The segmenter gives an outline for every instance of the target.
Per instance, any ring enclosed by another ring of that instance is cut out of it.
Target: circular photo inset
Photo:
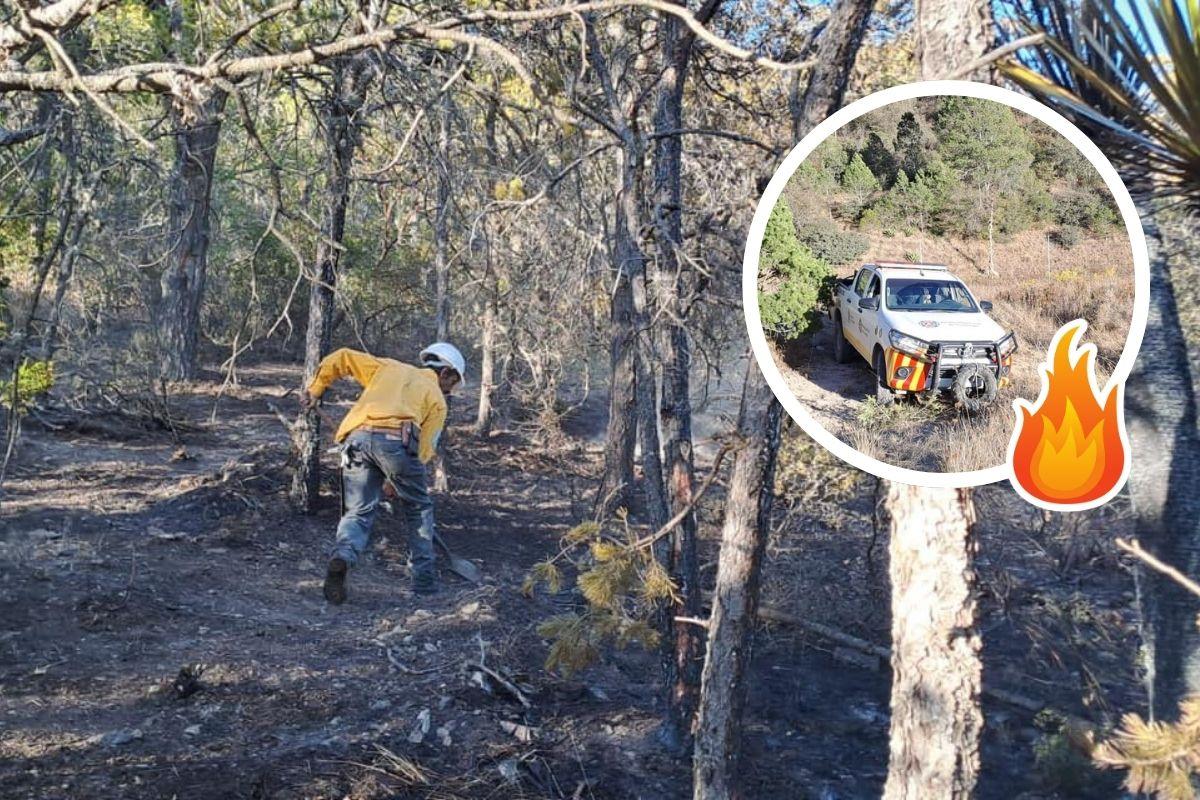
[[[1149,271],[1143,235],[1132,201],[1111,165],[1079,130],[1037,101],[997,87],[963,82],[932,82],[897,87],[857,101],[821,124],[790,154],[767,188],[754,218],[745,263],[745,311],[756,358],[785,408],[810,435],[838,456],[876,475],[922,485],[967,486],[1002,480],[1015,421],[1013,400],[1038,398],[1046,350],[1062,326],[1080,318],[1087,322],[1085,339],[1096,346],[1095,372],[1100,387],[1127,377],[1145,324]]]

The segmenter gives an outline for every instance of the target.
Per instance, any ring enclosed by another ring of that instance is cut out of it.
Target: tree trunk
[[[892,483],[887,488],[886,506],[891,515],[890,570],[892,585],[892,659],[893,673],[889,772],[883,797],[887,800],[908,800],[970,798],[979,770],[979,740],[983,722],[979,701],[981,685],[980,637],[977,629],[975,579],[972,563],[976,551],[974,511],[969,490],[931,489]]]
[[[982,715],[979,705],[979,638],[976,630],[973,561],[976,550],[972,501],[969,491],[924,488],[888,483],[884,506],[891,521],[891,560],[893,639],[893,678],[889,773],[884,798],[968,797],[976,783]],[[918,0],[916,10],[917,58],[921,78],[941,77],[985,53],[991,38],[991,14],[988,0]]]
[[[495,377],[495,346],[497,334],[498,317],[495,300],[488,298],[485,303],[481,327],[481,345],[478,408],[474,431],[478,435],[486,435],[491,429],[494,413],[492,399]]]
[[[207,256],[210,239],[210,204],[215,160],[226,93],[221,88],[213,88],[211,96],[194,112],[199,116],[193,121],[185,121],[180,111],[172,107],[171,115],[175,125],[175,163],[171,179],[171,194],[167,224],[168,250],[160,281],[161,291],[156,316],[161,377],[168,380],[190,380],[196,377],[199,339],[199,320],[207,272]]]
[[[335,293],[338,277],[349,195],[351,167],[359,136],[358,114],[372,73],[363,57],[333,62],[333,95],[322,104],[323,137],[326,150],[326,184],[324,188],[321,233],[316,250],[314,276],[310,286],[309,309],[305,352],[304,387],[310,383],[322,359],[329,351],[332,338]],[[303,513],[314,513],[319,493],[321,420],[314,410],[301,416],[298,432],[299,464],[293,478],[291,496]]]
[[[444,92],[439,105],[439,131],[438,138],[436,202],[434,223],[435,320],[437,341],[447,341],[449,337],[450,300],[449,292],[448,233],[448,218],[451,190],[449,157],[451,102],[449,92]]]
[[[1200,454],[1195,394],[1186,341],[1179,319],[1171,273],[1172,262],[1186,270],[1200,257],[1200,239],[1181,224],[1160,232],[1151,216],[1143,219],[1151,254],[1150,310],[1141,348],[1130,379],[1125,383],[1128,428],[1133,460],[1129,480],[1137,537],[1145,549],[1193,579],[1200,579]],[[1180,699],[1200,692],[1200,634],[1196,622],[1200,607],[1198,599],[1170,578],[1139,564],[1135,574],[1142,637],[1147,656],[1145,677],[1151,714],[1157,720],[1177,720]]]
[[[853,65],[865,34],[872,10],[875,5],[874,0],[837,0],[819,37],[816,53],[816,63],[812,69],[803,97],[799,95],[799,72],[793,88],[790,103],[792,115],[794,140],[798,141],[832,112],[841,106]]]
[[[773,501],[775,467],[780,438],[781,408],[757,365],[751,357],[747,369],[737,430],[745,445],[735,458],[729,485],[712,611],[709,618],[707,655],[703,670],[693,769],[693,797],[697,800],[726,800],[742,796],[738,792],[742,710],[746,700],[751,638],[758,604],[760,570],[769,532],[769,518]]]
[[[989,274],[996,275],[994,237],[994,211],[989,212],[988,229],[988,246],[989,268]]]
[[[991,4],[980,0],[916,0],[916,13],[913,28],[917,34],[915,54],[921,80],[945,78],[957,68],[987,54],[994,39]],[[992,73],[991,69],[986,67],[964,78],[973,80],[988,81]]]
[[[691,347],[687,327],[688,293],[692,284],[690,270],[685,270],[677,250],[682,246],[682,137],[668,133],[682,129],[682,96],[694,38],[676,18],[665,16],[659,20],[661,58],[664,64],[657,91],[654,127],[659,136],[654,152],[653,221],[657,249],[656,282],[660,306],[668,320],[660,340],[664,370],[659,412],[665,455],[665,474],[671,514],[689,506],[693,494],[694,472],[689,373],[691,366]],[[701,612],[696,516],[689,509],[670,538],[666,568],[679,589],[680,600],[663,615],[664,679],[667,695],[667,712],[662,733],[667,743],[677,748],[690,747],[692,722],[697,708],[704,642],[701,629],[692,624],[675,622],[676,617],[697,618]]]
[[[638,429],[637,384],[637,340],[634,283],[641,280],[644,258],[636,239],[636,190],[639,153],[636,144],[624,143],[619,152],[620,183],[615,202],[612,259],[616,275],[616,285],[612,296],[610,318],[610,381],[609,414],[606,435],[604,472],[596,504],[596,515],[604,515],[619,507],[631,508],[634,484],[634,463]],[[628,214],[632,207],[634,217]]]
[[[750,636],[759,593],[758,570],[768,533],[768,520],[773,499],[775,458],[778,449],[781,408],[751,356],[743,396],[738,428],[747,446],[736,458],[729,491],[713,613],[709,618],[707,652],[701,684],[694,753],[694,797],[698,800],[724,800],[736,798],[740,767],[740,735],[745,694],[744,678],[749,666]],[[835,65],[844,75],[826,75],[827,85],[836,90],[813,94],[811,112],[820,121],[843,104],[845,87],[861,42],[860,36]],[[862,11],[855,3],[839,2],[831,13],[838,18]],[[854,27],[843,20],[830,19],[827,29],[849,31]],[[740,538],[736,532],[754,526],[757,539]],[[803,125],[794,131],[797,141],[809,132]],[[756,513],[753,524],[748,515]],[[722,591],[728,599],[721,601]]]
[[[617,235],[622,244],[624,270],[628,271],[633,310],[631,337],[634,349],[633,357],[636,422],[640,445],[643,482],[644,511],[651,528],[656,530],[666,523],[669,515],[663,473],[659,428],[657,383],[654,368],[660,361],[656,353],[646,257],[639,244],[639,229],[642,219],[638,199],[642,194],[640,176],[644,154],[641,142],[632,139],[625,144],[622,169],[622,189],[617,198]],[[663,543],[659,555],[664,556],[669,545]]]
[[[79,251],[82,235],[90,216],[90,196],[84,197],[71,223],[71,228],[66,238],[65,248],[60,259],[56,280],[55,291],[41,347],[42,358],[48,360],[53,358],[58,345],[58,336],[63,302],[73,276],[76,259]]]

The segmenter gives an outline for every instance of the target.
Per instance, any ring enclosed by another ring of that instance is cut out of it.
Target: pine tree
[[[898,122],[894,144],[894,149],[897,169],[905,173],[909,179],[915,178],[917,173],[924,165],[926,160],[925,149],[925,136],[918,120],[913,112],[909,111],[903,114]]]
[[[852,194],[854,206],[853,211],[856,216],[866,205],[872,194],[880,188],[879,182],[875,175],[867,165],[861,153],[856,153],[848,164],[842,176],[842,187]]]
[[[897,166],[896,158],[877,131],[872,131],[868,137],[866,146],[862,152],[862,159],[876,178],[880,185],[889,186],[894,182]]]
[[[1004,211],[1021,207],[1021,189],[1029,183],[1034,157],[1032,142],[1009,107],[996,102],[955,96],[941,98],[934,116],[934,125],[940,144],[939,151],[964,185],[963,203],[974,219],[973,232],[986,234],[989,244],[989,264],[991,272],[995,273],[994,246],[996,228],[1005,224]]]

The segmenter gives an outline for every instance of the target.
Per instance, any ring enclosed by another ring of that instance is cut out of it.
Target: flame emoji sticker
[[[1120,490],[1128,474],[1128,446],[1123,417],[1123,385],[1111,382],[1102,397],[1096,384],[1095,369],[1096,345],[1079,343],[1088,323],[1080,318],[1060,327],[1049,346],[1047,361],[1042,367],[1042,388],[1036,406],[1022,399],[1013,401],[1018,420],[1009,447],[1011,481],[1020,494],[1033,504],[1053,510],[1081,510],[1103,504]]]

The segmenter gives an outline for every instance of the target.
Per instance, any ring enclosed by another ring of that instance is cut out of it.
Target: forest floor
[[[202,381],[171,397],[175,433],[121,416],[86,417],[51,430],[30,419],[0,517],[0,779],[5,798],[387,798],[688,798],[690,759],[665,753],[657,743],[657,655],[634,650],[606,653],[602,663],[570,679],[542,670],[546,649],[535,624],[575,603],[574,594],[523,596],[518,589],[530,566],[557,550],[559,536],[588,513],[602,454],[591,441],[604,418],[576,420],[566,441],[550,448],[507,429],[479,439],[466,432],[470,397],[454,405],[448,462],[450,492],[437,498],[438,526],[452,548],[483,566],[485,582],[475,587],[446,574],[441,594],[429,599],[409,593],[400,523],[381,514],[371,555],[351,575],[349,603],[331,608],[320,595],[325,555],[337,517],[336,492],[328,481],[319,514],[302,517],[287,502],[289,439],[269,404],[292,412],[298,372],[293,366],[262,364],[243,370],[241,383],[217,401],[219,380]],[[1088,713],[1088,686],[1118,709],[1138,697],[1124,653],[1132,653],[1128,579],[1098,537],[1043,528],[1033,534],[1009,495],[980,493],[987,543],[983,558],[986,680],[1024,691],[1068,713]],[[773,626],[758,635],[746,722],[749,797],[830,799],[878,797],[887,768],[888,664],[854,655],[793,627]],[[766,575],[768,600],[886,643],[886,577],[862,571],[874,500],[860,483],[832,507],[837,519],[782,518]],[[988,702],[980,798],[1057,797],[1032,766],[1035,748],[1048,741],[1027,710]],[[477,668],[478,663],[528,686],[528,709],[517,703]],[[710,538],[721,512],[715,495],[701,514]],[[197,685],[178,685],[181,668],[205,664]],[[716,542],[707,539],[704,561],[715,559]]]

